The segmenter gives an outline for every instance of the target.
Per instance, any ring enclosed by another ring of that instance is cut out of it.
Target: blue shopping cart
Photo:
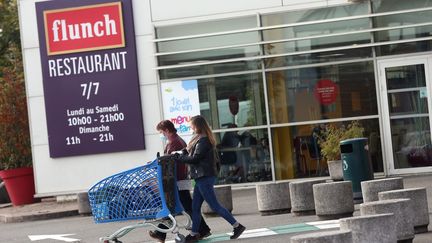
[[[108,243],[111,241],[117,243],[122,243],[118,239],[122,237],[134,229],[142,227],[152,227],[161,232],[167,233],[171,232],[176,235],[175,242],[184,242],[185,237],[179,233],[179,228],[183,228],[190,229],[191,223],[190,216],[184,210],[180,202],[176,182],[176,164],[173,160],[172,156],[158,156],[155,160],[145,165],[113,175],[102,180],[93,186],[88,193],[93,216],[96,223],[101,223],[139,219],[145,221],[119,229],[110,236],[102,237],[98,240]],[[179,224],[174,217],[181,214],[185,215],[187,219],[185,224]],[[158,227],[158,224],[163,224],[166,229]]]

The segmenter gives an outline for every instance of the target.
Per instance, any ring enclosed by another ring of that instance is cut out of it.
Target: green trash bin
[[[341,158],[343,162],[343,174],[344,180],[352,182],[353,192],[353,199],[362,199],[361,185],[361,181],[372,180],[374,179],[371,163],[368,145],[368,138],[355,138],[351,139],[344,140],[340,142]]]

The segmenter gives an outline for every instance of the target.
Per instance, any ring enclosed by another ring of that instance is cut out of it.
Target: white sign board
[[[187,142],[191,138],[192,132],[190,125],[190,121],[191,117],[195,116],[200,114],[200,107],[198,91],[198,87],[197,80],[182,80],[184,81],[169,82],[161,84],[162,99],[163,103],[164,118],[173,122],[177,130],[178,135],[180,135]]]

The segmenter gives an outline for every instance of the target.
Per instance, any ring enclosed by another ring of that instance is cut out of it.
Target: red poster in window
[[[337,85],[331,80],[325,79],[327,80],[321,80],[316,83],[314,90],[314,94],[319,103],[323,105],[329,105],[335,102],[339,93],[339,89]]]

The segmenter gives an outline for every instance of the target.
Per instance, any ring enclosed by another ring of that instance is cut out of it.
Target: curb
[[[36,212],[32,214],[22,215],[16,215],[6,214],[0,215],[0,222],[7,223],[14,223],[32,221],[51,219],[73,216],[79,215],[77,209],[75,210],[71,210],[56,212]]]

